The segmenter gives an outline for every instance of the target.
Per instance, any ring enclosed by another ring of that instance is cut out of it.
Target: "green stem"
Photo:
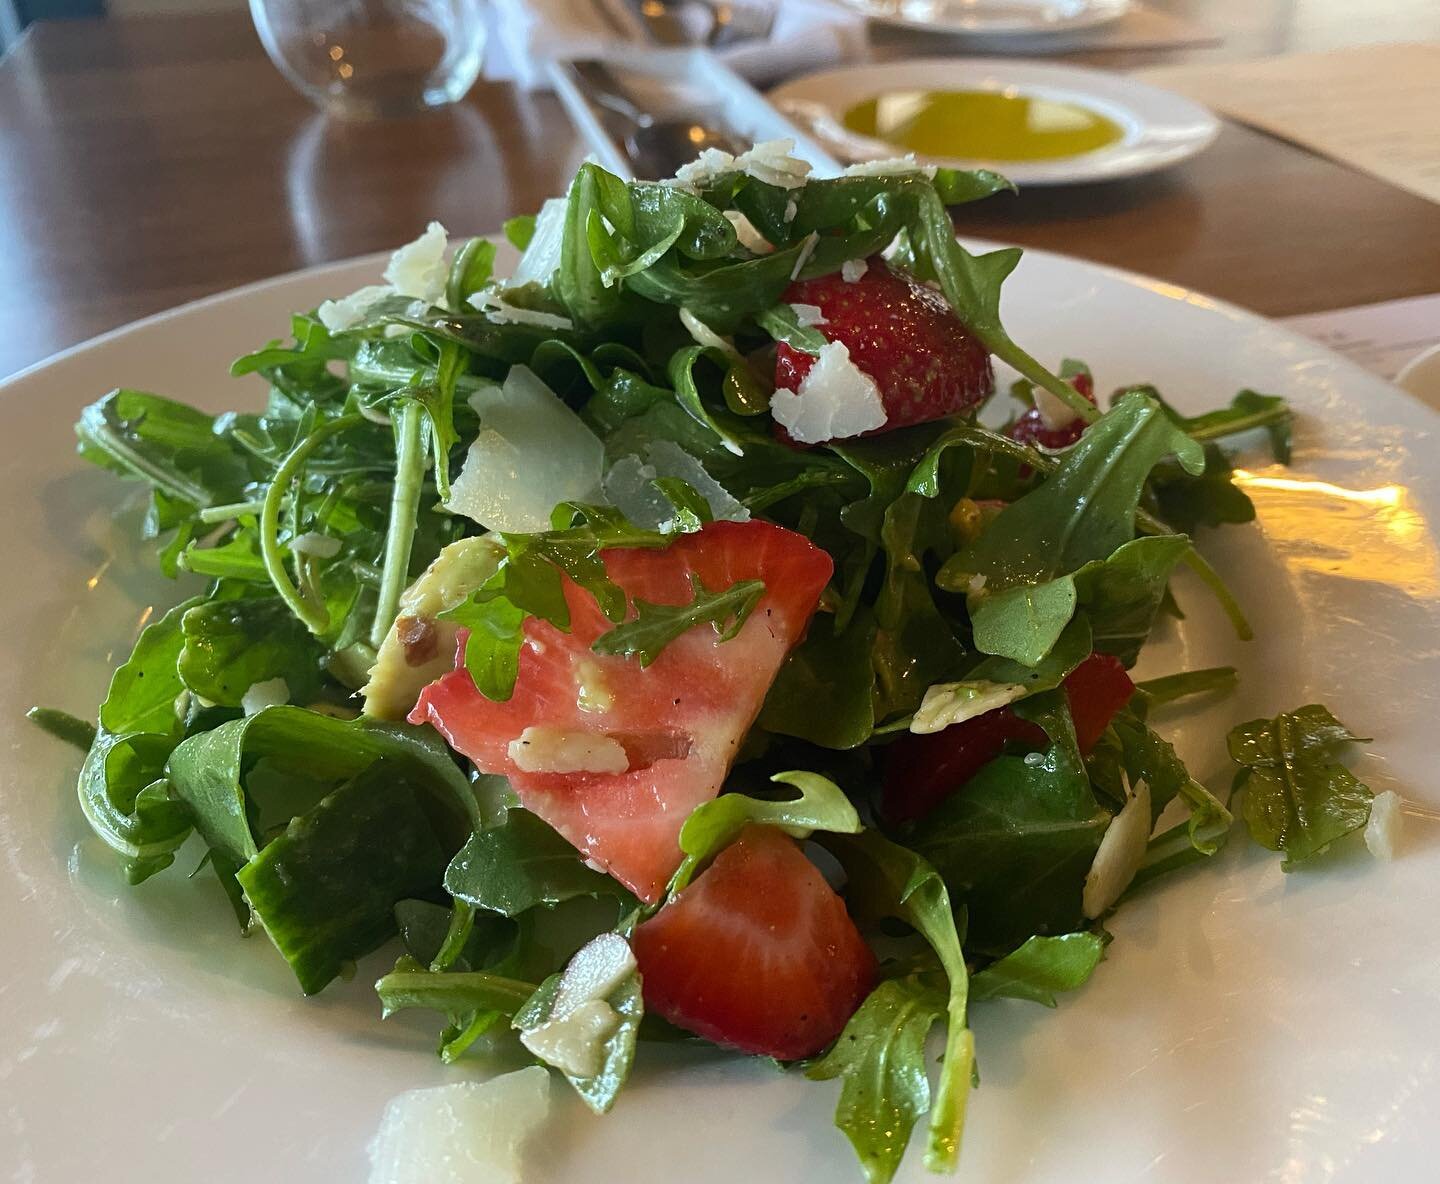
[[[95,741],[96,729],[94,724],[57,709],[33,706],[26,713],[27,719],[55,738],[72,745],[87,753]]]
[[[422,433],[423,419],[421,408],[413,402],[405,401],[392,410],[395,438],[396,468],[381,580],[370,638],[372,646],[378,649],[388,634],[397,614],[400,597],[409,581],[408,575],[420,496],[425,474],[426,452]]]
[[[263,499],[232,503],[203,509],[197,515],[201,522],[208,524],[216,524],[232,520],[244,515],[257,515],[262,513],[264,504]]]
[[[374,985],[386,1016],[405,1008],[426,1008],[457,1014],[479,1011],[496,1011],[513,1016],[537,990],[537,985],[479,971],[457,972],[433,972],[427,969],[402,968],[380,978]]]
[[[1211,425],[1200,423],[1196,426],[1186,426],[1185,430],[1190,437],[1199,442],[1210,441],[1256,429],[1271,426],[1289,419],[1291,415],[1290,409],[1283,406],[1252,413],[1243,417],[1219,421]],[[1193,417],[1203,421],[1207,416]]]
[[[1218,574],[1209,563],[1192,545],[1183,555],[1182,560],[1205,584],[1216,598],[1229,619],[1238,639],[1249,642],[1255,636],[1238,602]]]
[[[329,615],[325,607],[306,598],[297,589],[286,571],[278,537],[279,515],[291,482],[299,473],[309,455],[324,441],[341,432],[366,423],[365,419],[357,414],[350,414],[322,423],[296,445],[280,464],[263,500],[260,525],[260,539],[262,558],[266,571],[281,598],[314,635],[323,634],[329,625]]]

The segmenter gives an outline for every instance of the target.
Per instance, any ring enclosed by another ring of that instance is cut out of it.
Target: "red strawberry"
[[[1062,428],[1050,428],[1037,408],[1030,408],[1009,428],[1009,435],[1014,439],[1023,443],[1034,443],[1051,450],[1066,448],[1078,441],[1086,425],[1084,421],[1078,417]],[[1071,386],[1092,404],[1096,403],[1092,375],[1083,371],[1074,375],[1068,380]]]
[[[931,734],[906,734],[887,749],[882,801],[884,817],[895,824],[923,817],[960,788],[1003,751],[1007,743],[1015,742],[1038,748],[1046,744],[1046,736],[1038,726],[1017,716],[1009,707],[1002,707]],[[1135,689],[1119,658],[1094,652],[1072,672],[1063,682],[1082,755],[1092,750],[1116,713],[1128,702]]]
[[[877,961],[851,920],[842,901],[792,839],[776,828],[751,825],[678,897],[637,929],[632,944],[639,965],[646,1007],[676,1025],[722,1045],[787,1061],[814,1055],[832,1042],[875,984]]]
[[[967,411],[992,393],[994,382],[989,354],[940,293],[889,267],[878,255],[868,260],[866,272],[852,283],[837,274],[792,283],[782,297],[786,302],[819,306],[825,322],[817,327],[827,339],[845,344],[852,362],[877,383],[888,421],[875,432],[926,422]],[[777,344],[775,386],[795,392],[815,362],[813,356],[782,343]]]
[[[647,668],[632,658],[594,654],[589,647],[611,626],[592,596],[567,580],[564,590],[572,621],[568,633],[538,618],[527,620],[514,694],[502,703],[484,698],[463,666],[426,687],[409,719],[431,723],[482,771],[506,775],[523,804],[548,822],[579,850],[647,901],[657,901],[681,859],[677,834],[693,807],[717,795],[739,746],[788,651],[800,641],[834,565],[827,555],[801,535],[769,523],[720,521],[681,537],[664,550],[616,549],[602,554],[608,576],[631,597],[662,604],[687,604],[693,599],[692,574],[713,592],[758,577],[767,589],[736,638],[721,643],[709,625],[693,628],[667,645]],[[534,726],[623,747],[628,766],[619,772],[546,772],[517,768],[513,743]]]

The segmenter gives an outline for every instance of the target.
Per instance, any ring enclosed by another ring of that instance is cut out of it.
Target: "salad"
[[[495,241],[450,242],[438,223],[394,255],[380,283],[326,302],[231,368],[268,385],[264,409],[212,416],[158,394],[119,388],[84,410],[77,427],[83,457],[147,487],[143,535],[180,591],[115,672],[94,724],[38,707],[35,720],[83,749],[79,807],[137,886],[192,850],[231,900],[241,930],[262,930],[310,995],[398,936],[404,952],[375,985],[382,1015],[413,1007],[436,1012],[442,1059],[476,1064],[518,1045],[606,1112],[650,1040],[700,1039],[841,1085],[835,1119],[872,1183],[892,1178],[918,1126],[929,1169],[955,1168],[975,1063],[969,1004],[1002,996],[1045,1004],[1085,983],[1108,953],[1107,916],[1153,879],[1207,861],[1241,817],[1254,839],[1302,866],[1357,830],[1385,851],[1397,816],[1336,759],[1353,735],[1319,704],[1240,724],[1228,735],[1237,795],[1224,802],[1192,777],[1156,724],[1173,701],[1228,692],[1235,669],[1178,670],[1139,684],[1129,675],[1159,618],[1180,613],[1171,576],[1187,567],[1247,637],[1244,614],[1193,541],[1206,530],[1254,518],[1223,446],[1263,438],[1287,462],[1292,416],[1282,398],[1244,390],[1206,415],[1182,416],[1151,386],[1122,386],[1104,400],[1083,362],[1045,366],[1006,334],[1000,292],[1021,251],[972,254],[956,241],[948,208],[1010,188],[1003,177],[883,161],[822,181],[775,142],[734,157],[711,150],[667,183],[627,182],[585,163],[565,196],[504,227],[519,262],[498,272]]]

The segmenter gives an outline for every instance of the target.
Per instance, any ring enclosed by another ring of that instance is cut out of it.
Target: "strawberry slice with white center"
[[[694,600],[693,576],[713,593],[752,578],[764,582],[765,591],[736,636],[723,642],[709,624],[690,629],[664,647],[647,668],[631,657],[595,654],[591,645],[612,626],[590,594],[566,579],[565,594],[572,621],[568,632],[535,617],[525,623],[517,680],[509,701],[485,699],[462,666],[423,690],[410,721],[431,723],[483,772],[505,774],[524,806],[543,818],[588,858],[648,902],[658,900],[681,859],[678,832],[693,808],[717,794],[781,664],[801,639],[834,567],[828,555],[801,535],[769,523],[720,521],[681,537],[664,550],[612,549],[602,554],[608,577],[633,600],[680,606]]]
[[[721,1044],[785,1061],[814,1055],[833,1041],[876,982],[877,963],[839,898],[792,838],[775,828],[751,824],[688,888],[636,930],[632,944],[640,970],[646,1007],[680,1027]]]

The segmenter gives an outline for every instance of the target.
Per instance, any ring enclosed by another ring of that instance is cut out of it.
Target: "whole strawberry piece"
[[[878,965],[839,898],[792,838],[776,828],[752,824],[670,903],[636,930],[632,943],[640,971],[646,1008],[680,1027],[723,1045],[787,1061],[814,1055],[832,1042],[875,984]]]
[[[849,360],[877,389],[884,422],[862,431],[836,431],[832,438],[873,434],[961,413],[981,403],[993,390],[994,380],[989,354],[939,292],[892,268],[876,255],[865,262],[863,274],[848,280],[845,272],[792,283],[782,298],[791,304],[818,307],[821,319],[814,326],[831,342],[844,347]],[[777,344],[775,380],[776,388],[806,396],[805,380],[817,363],[816,357],[782,343]],[[791,432],[801,442],[819,442]]]
[[[1069,447],[1079,439],[1086,425],[1085,421],[1048,392],[1037,388],[1035,393],[1036,405],[1022,415],[1009,429],[1009,436],[1023,443],[1034,443],[1051,450]],[[1073,388],[1092,404],[1096,404],[1093,379],[1089,371],[1082,371],[1071,376],[1068,381]]]

